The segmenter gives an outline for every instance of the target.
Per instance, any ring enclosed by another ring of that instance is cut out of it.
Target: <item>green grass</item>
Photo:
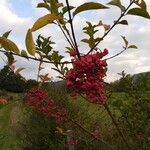
[[[31,134],[31,138],[36,135],[35,140],[39,141],[38,136],[42,139],[41,134],[45,134],[51,129],[46,127],[46,126],[52,124],[47,121],[46,122],[38,120],[42,118],[43,117],[38,117],[34,119],[34,116],[39,115],[37,114],[32,116],[30,109],[26,109],[23,103],[22,98],[22,94],[8,93],[6,93],[6,94],[8,98],[13,97],[13,100],[7,105],[0,108],[0,150],[12,150],[12,146],[16,150],[20,150],[21,149],[17,144],[19,145],[24,144],[24,139],[20,139],[16,136],[21,135],[25,132],[23,128],[17,125],[13,129],[11,128],[12,122],[12,120],[18,120],[18,121],[27,125],[27,128]],[[50,95],[52,96],[54,100],[56,100],[59,105],[66,106],[69,110],[71,114],[71,117],[80,120],[80,122],[86,129],[91,130],[93,129],[93,126],[99,128],[101,133],[101,137],[105,140],[107,141],[117,150],[116,146],[117,147],[121,147],[119,148],[123,150],[124,148],[118,145],[122,145],[122,143],[111,120],[106,111],[104,108],[90,103],[83,99],[84,98],[79,97],[76,100],[71,98],[72,97],[67,97],[66,93],[60,92],[58,92],[58,89],[53,89],[53,91],[49,91]],[[108,103],[112,112],[113,112],[116,118],[120,117],[121,115],[120,110],[118,109],[120,106],[127,109],[127,110],[131,111],[130,107],[131,103],[132,105],[133,99],[126,94],[124,93],[113,93],[111,97],[108,99]],[[139,92],[139,97],[144,97],[144,100],[142,104],[149,99],[150,95],[150,91],[143,94]],[[33,123],[37,125],[35,130],[34,127],[29,128],[31,124],[28,124],[29,119],[30,119],[32,118],[31,122],[29,123]],[[45,138],[46,140],[50,140],[47,135]],[[40,131],[40,135],[38,135],[37,130]],[[84,138],[81,140],[86,140],[87,137]],[[18,114],[15,113],[17,107],[17,112]],[[120,125],[124,128],[123,124]],[[111,129],[112,133],[110,133],[109,129],[110,131]],[[84,132],[82,136],[84,137]],[[44,125],[43,127],[43,123],[45,123]],[[72,129],[74,130],[74,126]],[[33,147],[34,149],[34,145],[32,145]],[[4,94],[3,97],[5,97]],[[18,133],[18,135],[15,134]],[[24,112],[25,109],[25,114]],[[146,113],[148,112],[143,112]],[[35,131],[30,131],[33,130]]]
[[[20,106],[18,104],[18,100],[20,100],[20,94],[12,93],[8,92],[4,94],[1,97],[5,98],[9,100],[9,103],[6,105],[1,106],[0,109],[0,150],[11,150],[15,142],[16,144],[17,140],[16,138],[13,129],[14,131],[13,125],[14,127],[12,120],[15,120],[14,112],[16,108],[16,107]]]
[[[0,144],[1,150],[10,150],[11,146],[11,138],[9,129],[10,127],[9,128],[10,124],[10,121],[11,117],[10,119],[12,108],[13,110],[14,104],[12,103],[10,104],[9,104],[0,109]]]

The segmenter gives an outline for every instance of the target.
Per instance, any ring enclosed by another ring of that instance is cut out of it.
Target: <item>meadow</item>
[[[9,100],[9,104],[0,107],[0,150],[20,150],[24,149],[31,150],[33,149],[38,150],[48,150],[54,149],[63,150],[68,149],[67,140],[67,136],[64,134],[67,129],[72,130],[75,137],[77,136],[80,142],[75,147],[76,149],[103,150],[108,149],[103,143],[97,140],[92,138],[84,129],[88,131],[97,130],[100,132],[100,138],[109,143],[114,150],[125,150],[126,147],[119,136],[109,116],[106,111],[102,106],[98,106],[94,104],[90,104],[81,97],[76,98],[68,97],[68,93],[67,89],[64,85],[58,86],[52,84],[44,86],[48,91],[50,96],[60,105],[64,105],[68,109],[70,113],[72,118],[77,121],[79,125],[82,125],[83,129],[79,126],[71,123],[70,124],[68,120],[63,124],[67,124],[67,128],[63,125],[59,125],[55,124],[52,120],[46,117],[27,107],[24,100],[23,93],[16,93],[1,91],[1,97],[5,98]],[[150,119],[149,114],[150,106],[149,102],[150,92],[148,91],[143,92],[138,91],[138,92],[127,93],[123,92],[113,92],[109,98],[107,99],[107,103],[121,129],[128,141],[132,149],[139,150],[148,150],[150,145],[149,146],[150,139],[149,134],[150,128],[149,123]]]

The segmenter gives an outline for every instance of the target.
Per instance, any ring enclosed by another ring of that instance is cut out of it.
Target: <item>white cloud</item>
[[[6,0],[2,0],[0,3],[0,12],[1,16],[0,14],[0,19],[2,23],[1,26],[5,27],[6,28],[13,26],[17,26],[21,24],[22,25],[28,21],[28,18],[23,18],[19,17],[14,13],[13,13],[11,9],[11,5],[8,5],[6,2]]]
[[[9,24],[17,24],[15,23],[19,24],[23,22],[25,20],[21,18],[20,18],[11,12],[11,11],[6,5],[5,7],[5,3],[0,3],[0,12],[1,16],[0,16],[2,21],[3,21],[4,24],[8,23]]]
[[[1,22],[0,27],[0,34],[1,34],[7,31],[12,30],[12,32],[10,36],[11,39],[16,42],[19,46],[19,47],[23,48],[24,46],[24,40],[25,34],[27,30],[31,25],[32,21],[32,19],[28,17],[29,18],[19,17],[14,11],[13,13],[12,7],[12,3],[11,3],[7,0],[4,0],[0,1],[0,15],[1,13],[0,18]]]

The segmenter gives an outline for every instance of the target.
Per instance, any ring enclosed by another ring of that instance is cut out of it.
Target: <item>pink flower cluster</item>
[[[33,108],[40,113],[46,115],[46,116],[51,118],[56,122],[54,123],[59,123],[68,116],[66,115],[68,114],[66,109],[65,108],[61,108],[58,106],[56,104],[48,95],[47,91],[43,90],[45,89],[39,88],[34,88],[29,90],[25,93],[25,95],[26,101],[29,106]]]
[[[100,138],[100,133],[99,129],[95,129],[92,133],[93,137],[96,139]]]
[[[77,56],[74,57],[72,61],[73,61],[73,68],[68,71],[65,75],[67,81],[67,85],[75,91],[75,94],[83,94],[89,102],[94,103],[100,104],[104,104],[106,99],[105,92],[104,84],[103,79],[106,75],[107,65],[106,60],[102,60],[102,58],[108,54],[108,50],[106,49],[105,48],[103,52],[99,52],[97,51],[93,53],[86,55],[80,57],[82,58],[77,58]]]
[[[6,99],[0,98],[0,105],[4,105],[8,104],[8,101]]]
[[[68,144],[71,145],[78,145],[78,140],[73,138],[69,141],[68,140]]]

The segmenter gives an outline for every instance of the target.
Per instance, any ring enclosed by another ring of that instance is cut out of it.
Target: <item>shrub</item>
[[[38,86],[38,82],[36,80],[30,79],[26,82],[26,89],[30,89]]]
[[[4,67],[0,72],[0,89],[2,89],[13,92],[23,92],[26,86],[26,83],[21,76],[22,75],[16,74],[8,67],[10,66],[4,66]]]

